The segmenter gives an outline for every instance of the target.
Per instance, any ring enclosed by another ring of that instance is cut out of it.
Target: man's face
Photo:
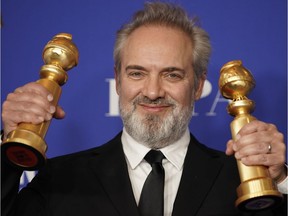
[[[128,132],[132,137],[140,142],[153,148],[158,148],[166,146],[180,138],[183,134],[189,123],[192,113],[194,101],[200,97],[202,90],[204,80],[199,80],[199,87],[195,91],[194,84],[194,74],[192,64],[192,57],[193,47],[190,40],[186,34],[174,28],[170,28],[162,26],[146,26],[136,29],[129,37],[122,51],[121,63],[121,71],[116,74],[116,87],[119,99],[120,110],[124,125]]]

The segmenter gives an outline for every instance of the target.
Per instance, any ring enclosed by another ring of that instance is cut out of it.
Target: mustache
[[[134,105],[142,103],[143,104],[148,104],[159,105],[176,106],[176,102],[173,100],[168,98],[168,99],[163,98],[161,97],[154,99],[153,100],[145,96],[138,96],[138,97],[134,99],[133,104]]]

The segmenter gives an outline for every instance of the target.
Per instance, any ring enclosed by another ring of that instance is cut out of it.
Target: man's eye
[[[143,75],[144,74],[138,71],[134,71],[132,72],[131,72],[127,75],[130,77],[136,79],[140,79]]]
[[[180,74],[176,73],[169,73],[165,76],[168,78],[172,80],[180,80],[184,77]]]

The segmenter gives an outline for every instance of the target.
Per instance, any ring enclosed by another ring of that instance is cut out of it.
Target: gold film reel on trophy
[[[1,152],[3,159],[4,159],[15,166],[25,170],[34,170],[38,169],[45,164],[46,158],[45,152],[47,151],[47,144],[43,141],[51,121],[51,120],[36,125],[27,123],[20,123],[17,128],[9,133],[6,140],[4,140],[1,146]],[[60,33],[53,37],[44,48],[42,55],[45,64],[40,68],[40,78],[37,82],[50,91],[53,96],[53,100],[51,103],[55,106],[57,105],[61,94],[61,86],[67,82],[68,77],[66,72],[74,67],[78,64],[79,55],[77,47],[72,41],[72,35],[65,33]]]

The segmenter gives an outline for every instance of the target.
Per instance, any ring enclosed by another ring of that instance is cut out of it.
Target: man
[[[191,118],[194,102],[200,98],[205,80],[210,50],[209,39],[207,33],[190,20],[181,8],[165,3],[147,3],[143,11],[137,12],[133,20],[118,31],[114,52],[116,88],[119,98],[120,113],[123,120],[124,129],[113,139],[103,146],[77,153],[48,160],[45,166],[27,187],[17,194],[17,189],[21,171],[2,163],[2,206],[4,215],[100,215],[110,216],[123,215],[128,216],[145,215],[140,212],[140,207],[143,185],[151,169],[145,156],[151,149],[160,150],[165,157],[162,161],[165,172],[164,203],[164,215],[250,215],[250,213],[241,213],[234,205],[236,198],[236,188],[240,183],[234,155],[246,165],[263,165],[267,167],[272,178],[284,193],[283,183],[287,180],[285,161],[285,146],[282,135],[275,126],[259,121],[254,121],[243,127],[237,136],[237,141],[228,141],[226,154],[210,149],[199,143],[188,130],[188,125]],[[37,83],[30,83],[10,93],[3,105],[3,113],[4,137],[21,122],[29,122],[37,124],[54,117],[63,118],[65,114],[61,108],[51,106],[52,95]],[[285,201],[279,207],[252,215],[285,215]],[[155,216],[155,211],[147,214]]]

